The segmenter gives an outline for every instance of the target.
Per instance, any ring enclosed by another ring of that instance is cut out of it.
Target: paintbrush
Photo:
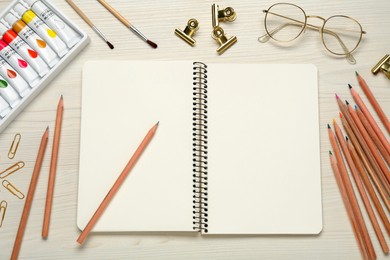
[[[128,28],[134,33],[141,39],[145,42],[149,44],[151,47],[156,48],[157,48],[157,44],[153,42],[148,39],[136,28],[125,18],[116,10],[105,1],[103,0],[96,0],[100,3],[109,11],[120,21]]]
[[[79,15],[99,36],[104,40],[109,47],[110,49],[114,49],[114,47],[106,38],[103,34],[92,22],[78,6],[71,0],[65,0]]]

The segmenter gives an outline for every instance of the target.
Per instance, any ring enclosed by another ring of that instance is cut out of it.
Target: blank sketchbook
[[[150,128],[159,120],[159,125],[156,134],[95,226],[93,231],[197,231],[210,234],[318,234],[322,228],[319,120],[317,69],[311,64],[208,64],[186,61],[95,61],[86,63],[83,73],[79,181],[77,223],[80,230],[84,228]]]

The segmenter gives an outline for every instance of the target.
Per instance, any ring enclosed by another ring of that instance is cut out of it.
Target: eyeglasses
[[[333,54],[346,57],[349,63],[353,64],[357,63],[351,53],[357,48],[361,41],[362,35],[366,33],[358,21],[350,17],[343,15],[338,15],[332,16],[327,19],[319,16],[308,16],[302,8],[296,5],[288,3],[277,3],[268,8],[268,10],[262,10],[265,14],[265,19],[264,21],[266,33],[258,38],[259,42],[265,43],[271,38],[279,42],[290,42],[298,38],[306,29],[310,29],[319,31],[322,42],[326,49],[328,51]],[[307,23],[307,18],[317,18],[323,21],[323,26],[318,26]]]

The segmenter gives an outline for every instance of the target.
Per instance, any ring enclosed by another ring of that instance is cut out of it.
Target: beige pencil
[[[340,149],[338,146],[335,135],[331,129],[329,124],[328,127],[328,134],[333,151],[335,156],[342,180],[344,187],[345,187],[350,204],[355,217],[356,217],[357,224],[359,229],[362,234],[365,245],[367,247],[368,253],[370,259],[376,259],[376,254],[370,237],[366,226],[355,194],[344,163],[341,153]]]
[[[370,203],[368,196],[366,192],[362,181],[360,178],[358,171],[352,158],[347,145],[344,139],[344,135],[343,135],[341,130],[336,121],[337,120],[333,120],[333,123],[337,138],[338,142],[341,147],[345,157],[359,193],[365,207],[368,215],[373,227],[382,249],[385,254],[388,254],[389,250],[388,246],[381,230],[373,209]]]
[[[52,153],[51,159],[49,176],[45,207],[43,224],[42,233],[42,238],[47,238],[49,231],[51,212],[52,207],[54,190],[57,167],[58,155],[60,140],[62,124],[63,112],[64,107],[63,104],[63,96],[61,95],[57,108],[57,112],[56,119],[54,136],[53,140]]]
[[[48,135],[49,129],[48,126],[42,137],[39,149],[34,168],[30,184],[22,214],[14,245],[11,257],[11,260],[17,260],[20,250],[26,226],[33,200],[33,199],[37,184],[39,175],[41,168],[48,140]]]

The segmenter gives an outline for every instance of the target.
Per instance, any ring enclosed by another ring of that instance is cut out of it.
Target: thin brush
[[[109,47],[110,49],[114,49],[114,48],[113,44],[110,43],[103,34],[92,22],[78,6],[71,0],[65,0],[79,15],[99,36],[104,40]]]
[[[109,11],[120,21],[128,28],[134,33],[141,39],[145,42],[149,44],[152,48],[157,48],[158,46],[157,44],[148,39],[135,27],[125,18],[116,10],[111,6],[104,0],[96,0],[100,3]]]

